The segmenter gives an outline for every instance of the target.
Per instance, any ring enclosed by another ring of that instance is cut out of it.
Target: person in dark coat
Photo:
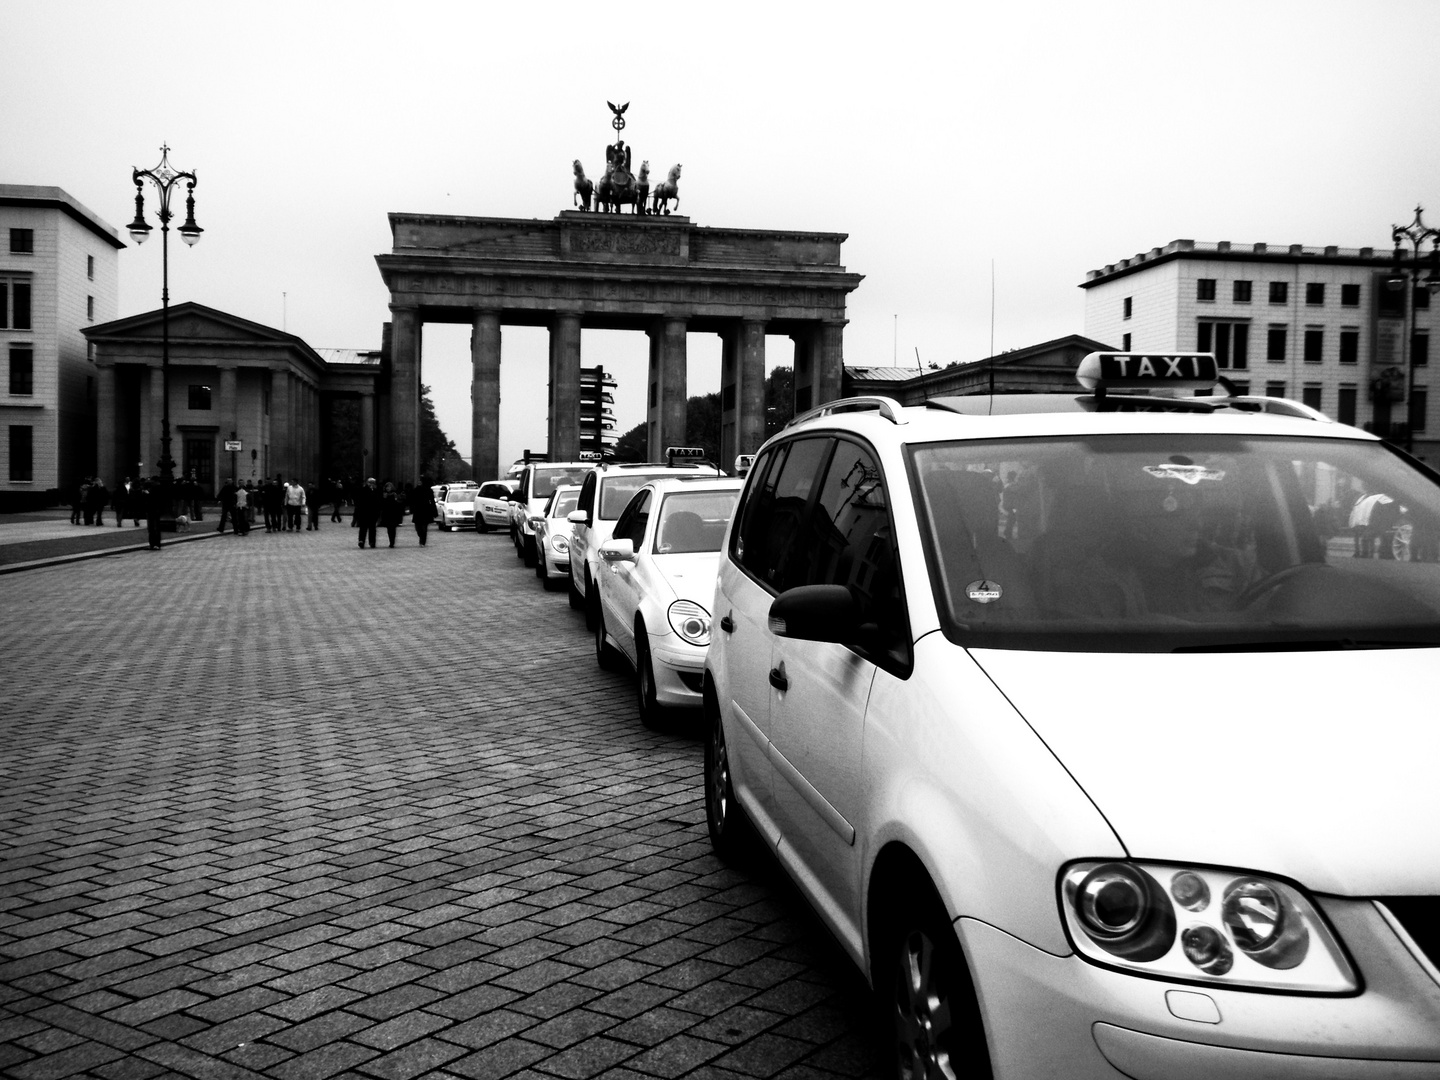
[[[152,478],[145,482],[143,493],[144,508],[148,527],[148,545],[150,550],[161,550],[161,518],[166,508],[166,502],[161,484],[158,479]]]
[[[93,510],[94,525],[104,526],[103,516],[104,510],[110,499],[110,493],[100,478],[96,477],[92,479],[87,496],[86,523],[90,524]]]
[[[436,506],[428,479],[422,478],[421,484],[411,489],[408,494],[408,503],[412,516],[412,520],[421,546],[426,546],[428,527],[436,519]]]
[[[232,521],[232,527],[239,532],[238,516],[236,512],[236,494],[237,488],[233,479],[227,479],[220,489],[218,494],[221,510],[221,517],[216,530],[223,533],[227,519]]]
[[[367,479],[355,494],[353,521],[359,529],[358,546],[364,549],[367,539],[372,550],[376,545],[376,528],[380,513],[380,493],[376,486],[376,479],[372,477]]]
[[[386,531],[391,549],[395,546],[397,528],[402,524],[406,508],[405,501],[392,482],[387,481],[382,492],[380,504],[380,520]]]
[[[127,511],[132,509],[130,504],[135,494],[132,490],[132,485],[129,477],[125,477],[122,482],[118,483],[111,496],[111,502],[115,515],[117,528],[123,528],[124,519]]]

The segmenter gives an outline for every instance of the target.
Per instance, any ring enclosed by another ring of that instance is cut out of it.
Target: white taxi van
[[[1347,426],[1229,406],[1210,356],[1091,354],[1078,370],[1084,394],[951,398],[908,409],[882,397],[835,402],[800,417],[759,450],[720,556],[705,680],[705,794],[711,839],[723,855],[758,833],[872,984],[892,1026],[900,1076],[1120,1078],[1440,1078],[1440,727],[1433,695],[1440,676],[1440,476],[1377,438]],[[1352,528],[1348,508],[1380,492],[1397,508]]]

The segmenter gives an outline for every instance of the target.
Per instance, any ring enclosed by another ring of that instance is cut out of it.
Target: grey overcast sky
[[[1408,222],[1418,201],[1440,225],[1440,4],[1429,0],[1122,2],[1118,0],[669,4],[268,2],[158,6],[67,0],[0,0],[0,182],[60,186],[122,231],[134,211],[130,167],[153,167],[166,141],[176,167],[198,171],[197,217],[206,234],[194,250],[177,244],[171,266],[171,301],[193,300],[296,333],[315,347],[377,348],[389,298],[372,257],[389,249],[388,211],[548,219],[571,206],[573,158],[598,175],[612,131],[606,101],[630,102],[625,139],[658,175],[683,162],[679,209],[697,225],[847,232],[842,261],[866,279],[852,296],[843,350],[848,364],[972,361],[991,354],[993,262],[995,352],[1081,331],[1084,272],[1176,238],[1388,247],[1390,224]],[[506,327],[502,363],[501,459],[545,445],[545,334]],[[469,456],[468,327],[426,326],[422,368],[446,431]],[[585,332],[583,359],[618,372],[618,431],[643,419],[644,335]],[[121,252],[120,315],[159,307],[160,244]],[[719,340],[691,335],[690,392],[718,388]],[[791,361],[788,342],[771,338],[768,366]]]

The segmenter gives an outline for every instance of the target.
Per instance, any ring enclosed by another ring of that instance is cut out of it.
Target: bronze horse
[[[679,163],[669,170],[667,180],[656,184],[650,213],[662,213],[666,215],[672,213],[669,204],[673,199],[678,210],[678,181],[680,177],[682,167]]]
[[[575,205],[581,209],[587,211],[591,210],[591,202],[594,185],[585,175],[581,162],[576,158],[573,163],[575,177],[574,182],[574,197]]]

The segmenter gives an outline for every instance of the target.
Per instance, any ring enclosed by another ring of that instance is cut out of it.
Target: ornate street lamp
[[[134,221],[128,226],[128,231],[137,244],[143,244],[151,232],[151,226],[144,220],[143,187],[146,178],[152,182],[159,194],[160,206],[158,213],[162,235],[162,454],[160,461],[163,514],[161,521],[161,530],[174,531],[173,471],[175,463],[171,453],[170,404],[170,370],[168,340],[168,234],[171,217],[170,198],[175,185],[181,180],[187,181],[186,221],[177,229],[188,247],[198,243],[203,229],[195,223],[193,191],[197,181],[196,173],[175,170],[168,161],[168,145],[162,147],[162,160],[155,168],[147,170],[132,169],[132,176],[136,189],[136,212]]]
[[[1422,218],[1423,208],[1417,204],[1414,220],[1408,226],[1392,225],[1392,240],[1394,244],[1393,265],[1384,282],[1386,289],[1392,292],[1403,291],[1406,316],[1403,345],[1407,377],[1405,447],[1407,451],[1414,451],[1416,369],[1414,350],[1415,322],[1415,291],[1423,285],[1432,295],[1440,292],[1440,230],[1424,225]],[[1432,245],[1424,282],[1420,281],[1421,249],[1427,238]],[[1403,244],[1408,239],[1413,253],[1407,265]]]

